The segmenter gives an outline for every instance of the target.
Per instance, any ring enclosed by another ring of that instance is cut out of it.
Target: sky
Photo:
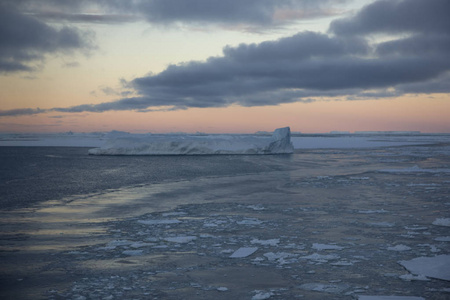
[[[397,131],[450,132],[450,0],[140,0],[0,0],[0,132],[92,132],[118,130],[139,133],[194,132],[225,133],[251,133],[257,131],[271,131],[279,127],[290,126],[292,131],[308,133],[336,131]]]

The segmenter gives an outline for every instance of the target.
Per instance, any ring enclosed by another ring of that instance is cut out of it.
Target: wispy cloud
[[[153,24],[161,24],[168,25],[179,22],[193,24],[206,23],[211,24],[230,25],[245,24],[249,25],[270,26],[295,20],[328,16],[334,12],[333,8],[347,1],[343,0],[254,0],[188,0],[136,0],[132,1],[126,0],[112,0],[108,1],[98,0],[79,0],[75,1],[55,0],[42,0],[38,2],[33,0],[3,0],[10,6],[16,7],[42,19],[57,21],[96,23],[113,23],[132,22],[138,20],[145,20]]]

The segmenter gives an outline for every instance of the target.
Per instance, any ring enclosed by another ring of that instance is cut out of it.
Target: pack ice
[[[102,147],[88,150],[90,155],[205,155],[228,154],[280,154],[293,153],[293,146],[290,139],[290,127],[285,127],[276,129],[272,136],[229,135],[216,135],[198,136],[182,135],[168,136],[170,135],[158,136],[149,135],[143,136],[134,135],[126,136],[121,136],[109,139]]]

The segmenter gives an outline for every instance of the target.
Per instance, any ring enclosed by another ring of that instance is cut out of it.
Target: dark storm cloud
[[[450,1],[446,0],[405,0],[401,1],[397,0],[384,0],[375,2],[366,6],[353,17],[333,21],[330,26],[330,31],[338,35],[362,35],[380,33],[387,33],[392,34],[409,32],[416,33],[441,33],[448,34],[450,26],[450,20],[449,16],[450,8]]]
[[[221,57],[211,57],[205,61],[195,61],[169,66],[161,73],[137,78],[126,84],[137,96],[104,103],[52,109],[61,112],[98,112],[114,110],[135,110],[142,111],[164,109],[185,109],[191,107],[224,107],[234,104],[244,106],[260,106],[296,102],[310,102],[327,96],[344,100],[371,99],[399,96],[408,93],[450,93],[450,35],[447,18],[442,18],[442,12],[450,2],[434,0],[426,1],[409,0],[405,1],[378,1],[364,8],[354,16],[333,22],[330,26],[329,34],[302,32],[293,36],[257,44],[242,44],[236,47],[225,47]],[[372,33],[384,34],[389,38],[377,43],[373,38]],[[387,15],[383,21],[378,20],[384,11]],[[417,24],[409,20],[413,17],[417,19]],[[419,18],[418,11],[423,13]]]
[[[70,53],[75,50],[90,49],[92,46],[89,36],[76,29],[67,26],[57,29],[46,24],[34,18],[10,9],[4,5],[0,5],[0,71],[5,73],[21,71],[31,71],[35,69],[35,65],[41,63],[44,59],[46,54],[55,53]]]

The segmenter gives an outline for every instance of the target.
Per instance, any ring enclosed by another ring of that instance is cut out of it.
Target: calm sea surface
[[[263,159],[259,156],[235,156],[231,155],[215,156],[91,156],[87,154],[89,148],[69,147],[0,147],[0,209],[10,208],[27,207],[42,201],[61,199],[68,196],[100,192],[106,189],[111,189],[142,184],[148,184],[169,181],[186,180],[206,176],[222,176],[261,172],[286,168],[280,162],[288,160],[290,155],[273,157]]]

